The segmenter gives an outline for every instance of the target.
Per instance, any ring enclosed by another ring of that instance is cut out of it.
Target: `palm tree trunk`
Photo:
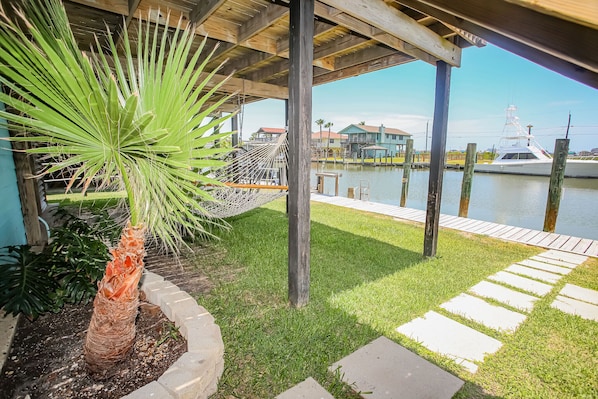
[[[135,320],[137,315],[139,298],[138,285],[143,269],[143,260],[145,255],[144,242],[145,229],[143,225],[133,226],[129,223],[123,230],[118,246],[111,250],[113,259],[107,263],[106,271],[98,287],[98,291],[94,300],[94,308],[84,346],[85,360],[88,368],[96,378],[109,378],[109,371],[113,365],[125,359],[129,354],[133,346],[135,338]]]

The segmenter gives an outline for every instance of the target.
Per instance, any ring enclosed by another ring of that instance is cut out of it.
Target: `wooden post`
[[[239,138],[238,125],[239,127],[238,120],[238,114],[235,114],[231,119],[231,130],[235,132],[232,136],[232,145],[233,147],[237,147],[239,143]]]
[[[310,276],[310,147],[312,112],[313,52],[314,0],[290,0],[289,63],[289,195],[288,274],[288,294],[291,305],[297,308],[306,305],[309,300]]]
[[[569,139],[557,139],[555,145],[549,188],[543,230],[546,232],[554,232],[556,224],[560,202],[562,187],[564,179],[566,163],[569,146]]]
[[[476,160],[476,143],[468,143],[467,148],[461,192],[459,211],[459,217],[468,217],[468,209],[470,200],[470,196],[474,171],[474,167]]]
[[[405,156],[405,161],[403,164],[403,175],[401,196],[400,203],[400,207],[405,207],[408,190],[410,174],[412,164],[413,156],[413,139],[407,139],[407,144]]]
[[[44,245],[47,241],[47,237],[44,233],[41,228],[39,217],[41,213],[40,204],[40,197],[38,180],[33,177],[35,173],[32,155],[28,155],[24,151],[30,147],[26,142],[13,142],[12,145],[14,150],[13,155],[17,180],[17,185],[21,204],[21,208],[27,243],[32,246],[39,246]]]
[[[434,257],[437,251],[438,229],[440,214],[441,197],[443,176],[443,172],[445,161],[446,144],[450,87],[451,67],[445,61],[438,61],[437,65],[435,95],[434,118],[433,122],[431,152],[430,159],[430,166],[429,187],[428,191],[423,255],[427,257]]]

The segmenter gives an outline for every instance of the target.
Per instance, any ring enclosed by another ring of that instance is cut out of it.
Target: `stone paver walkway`
[[[588,257],[553,250],[549,250],[532,258],[520,261],[489,277],[470,288],[468,293],[461,294],[439,306],[450,313],[470,320],[476,323],[503,333],[512,333],[523,323],[537,301],[552,291],[554,285],[575,267],[585,261]],[[430,311],[424,315],[398,327],[397,331],[418,342],[426,348],[453,359],[474,374],[486,356],[494,353],[502,346],[501,342],[446,316]],[[552,307],[589,319],[598,321],[598,292],[567,284],[553,303]],[[501,304],[490,303],[485,300],[490,299]]]

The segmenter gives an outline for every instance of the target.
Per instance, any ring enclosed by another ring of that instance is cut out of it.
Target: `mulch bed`
[[[78,306],[68,305],[60,313],[43,315],[33,322],[21,316],[17,326],[12,346],[0,375],[0,399],[50,398],[61,399],[84,399],[89,398],[106,399],[119,398],[150,382],[158,379],[187,349],[186,341],[179,335],[178,339],[168,338],[158,345],[172,330],[173,324],[153,305],[141,306],[137,322],[137,336],[135,345],[129,359],[113,369],[113,376],[104,380],[94,380],[86,370],[83,355],[83,346],[92,311],[92,304]],[[149,248],[145,267],[158,273],[192,295],[208,292],[213,284],[184,257],[176,259]],[[195,253],[203,251],[198,247]]]
[[[140,310],[137,322],[137,338],[132,352],[128,360],[114,367],[111,378],[103,380],[94,380],[86,370],[83,354],[83,347],[86,331],[92,314],[92,304],[80,306],[67,306],[60,313],[43,315],[32,323],[22,316],[18,323],[13,343],[0,377],[0,398],[4,399],[29,398],[119,398],[156,379],[186,351],[186,341],[179,335],[178,339],[169,338],[158,344],[162,339],[169,335],[172,325],[162,313],[154,309]]]

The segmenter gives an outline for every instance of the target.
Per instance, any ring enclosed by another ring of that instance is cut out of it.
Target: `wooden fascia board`
[[[460,66],[461,58],[461,48],[448,41],[390,5],[380,0],[354,0],[350,1],[340,0],[320,0],[320,2],[337,9],[351,16],[377,28],[410,44],[428,54],[453,66]]]
[[[196,0],[196,4],[193,8],[189,13],[189,19],[190,23],[200,25],[204,23],[226,0]]]
[[[598,1],[562,0],[506,0],[512,3],[535,10],[536,11],[590,27],[594,29],[598,29]]]
[[[418,0],[400,0],[401,3],[409,7],[416,9],[421,12],[433,16],[437,19],[450,24],[473,34],[507,51],[511,52],[562,75],[594,88],[598,88],[598,73],[594,72],[590,70],[581,68],[576,64],[534,48],[494,31],[480,26],[474,23],[429,5],[424,4]]]
[[[504,36],[546,53],[587,69],[598,74],[598,53],[595,48],[598,41],[598,29],[579,24],[547,14],[503,0],[486,0],[482,2],[475,0],[421,0],[415,3],[422,3],[471,22],[485,29],[496,32]],[[592,7],[588,7],[589,13]]]
[[[129,5],[128,0],[71,0],[72,2],[80,4],[105,11],[111,12],[116,14],[120,14],[125,16],[129,16]]]

